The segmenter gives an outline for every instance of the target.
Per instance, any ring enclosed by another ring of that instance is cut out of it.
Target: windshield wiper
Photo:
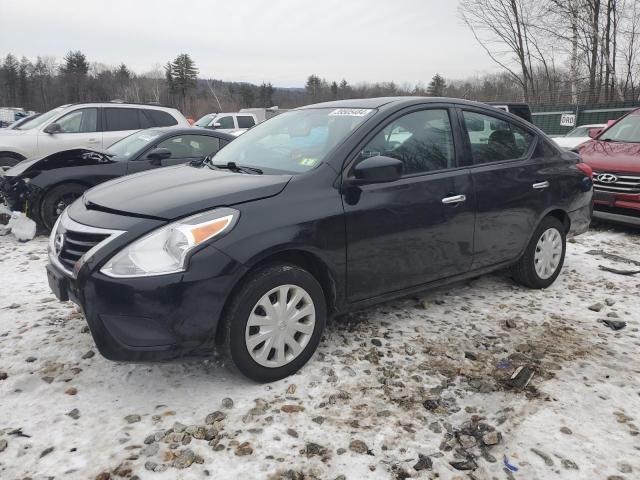
[[[261,169],[254,167],[239,165],[234,162],[228,162],[225,164],[215,164],[210,162],[210,160],[205,159],[205,163],[210,166],[215,168],[222,169],[227,169],[231,171],[248,173],[263,174],[263,172]]]

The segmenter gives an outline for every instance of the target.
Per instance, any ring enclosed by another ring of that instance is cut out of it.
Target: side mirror
[[[213,123],[210,127],[210,128],[215,129],[221,128],[222,127],[221,123],[217,122]]]
[[[374,156],[366,159],[357,164],[354,169],[354,177],[348,180],[351,184],[358,185],[393,182],[401,178],[403,171],[403,162],[394,158],[383,156]]]
[[[588,130],[588,136],[593,139],[594,139],[600,135],[604,129],[600,128],[592,128]]]
[[[166,159],[171,157],[171,151],[166,148],[155,148],[148,153],[146,157],[152,164],[156,165],[160,165],[162,160]]]
[[[47,126],[43,131],[48,134],[52,134],[64,132],[62,128],[59,124],[54,122]]]

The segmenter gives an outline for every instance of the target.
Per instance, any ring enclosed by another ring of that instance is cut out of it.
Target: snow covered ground
[[[640,275],[625,276],[600,270],[598,265],[636,270],[640,267],[597,253],[602,251],[640,262],[640,232],[593,230],[569,243],[565,267],[559,280],[547,291],[531,291],[515,286],[506,274],[493,275],[386,304],[335,320],[328,328],[319,351],[301,373],[271,385],[253,384],[216,360],[165,364],[139,365],[111,363],[99,355],[75,305],[58,303],[49,291],[45,279],[46,241],[42,236],[22,245],[10,237],[0,237],[0,479],[44,478],[71,479],[99,478],[186,479],[216,478],[271,479],[501,478],[532,479],[640,479]],[[521,365],[536,372],[527,387],[510,384],[509,377]],[[598,320],[625,320],[627,327],[615,332]]]

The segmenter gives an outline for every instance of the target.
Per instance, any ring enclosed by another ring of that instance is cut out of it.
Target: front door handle
[[[88,138],[88,143],[98,143],[99,141],[98,139],[94,138],[90,138],[89,140]]]
[[[464,195],[454,195],[456,196],[445,197],[440,201],[444,204],[457,204],[466,201],[466,196]]]
[[[535,183],[531,186],[535,189],[541,190],[549,187],[550,185],[551,184],[547,181],[544,181],[542,182]]]

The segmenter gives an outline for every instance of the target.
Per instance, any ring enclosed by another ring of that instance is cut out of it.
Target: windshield
[[[583,126],[576,128],[565,135],[567,137],[587,137],[588,133],[589,127]]]
[[[609,140],[619,142],[636,143],[640,143],[640,114],[633,114],[627,116],[608,128],[598,139],[601,140]]]
[[[59,114],[66,109],[69,105],[64,105],[59,107],[32,118],[24,123],[19,125],[14,128],[20,130],[28,130],[39,127],[45,123],[53,117]]]
[[[106,151],[116,156],[116,157],[129,158],[136,153],[147,146],[162,134],[162,131],[148,130],[135,133],[126,137],[110,146]]]
[[[229,162],[261,169],[297,173],[312,169],[324,161],[328,153],[359,127],[375,111],[370,109],[324,108],[291,111],[277,116],[252,128],[217,153],[215,159],[215,164],[225,164]]]
[[[207,114],[194,123],[195,126],[204,127],[208,126],[211,121],[215,118],[216,114]]]

